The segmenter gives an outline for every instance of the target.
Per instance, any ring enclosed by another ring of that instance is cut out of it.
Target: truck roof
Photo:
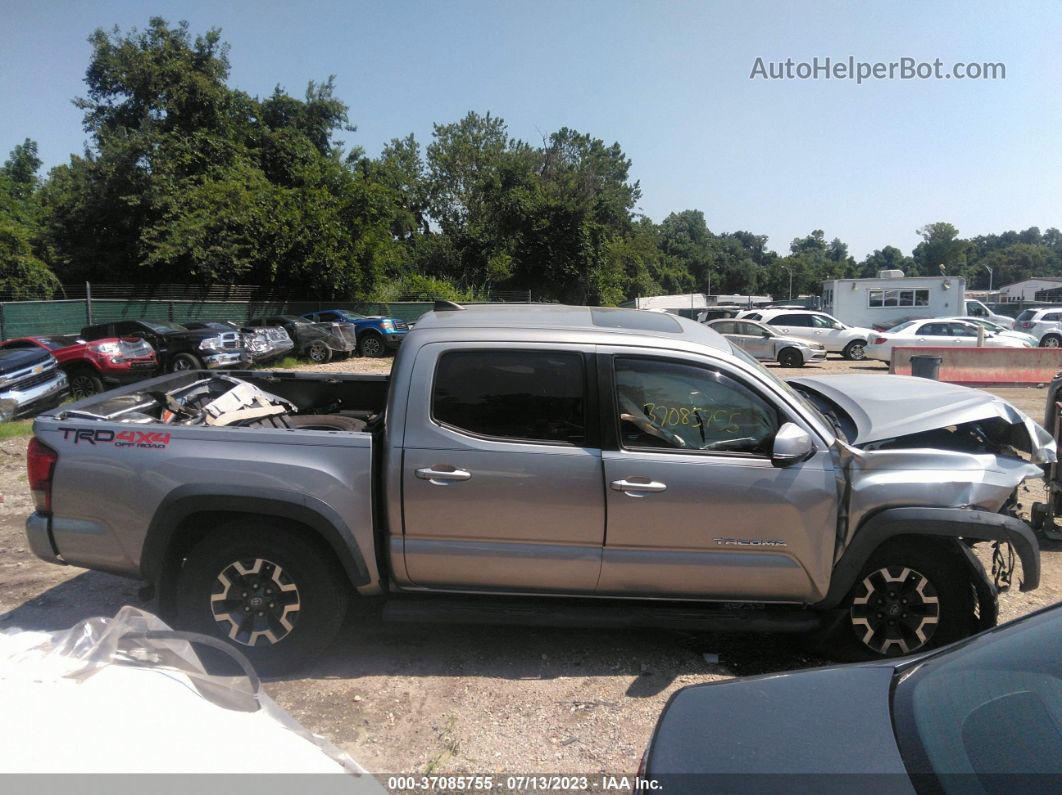
[[[487,329],[570,330],[617,333],[673,340],[677,337],[684,341],[705,345],[727,353],[731,351],[730,345],[721,335],[704,325],[669,313],[622,308],[575,306],[554,304],[482,304],[425,313],[416,323],[416,329]]]

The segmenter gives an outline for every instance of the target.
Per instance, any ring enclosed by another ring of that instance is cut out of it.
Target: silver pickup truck
[[[779,379],[710,328],[675,316],[634,310],[555,306],[469,306],[442,303],[416,325],[386,376],[280,372],[176,373],[66,405],[37,419],[27,461],[37,509],[27,521],[28,541],[42,559],[142,579],[167,617],[184,627],[228,638],[268,672],[287,668],[323,649],[335,637],[352,595],[384,595],[385,617],[410,621],[514,622],[808,633],[839,658],[905,654],[964,637],[996,622],[996,588],[970,549],[977,541],[1012,545],[1020,559],[1023,591],[1038,586],[1039,552],[1035,536],[1016,515],[1015,489],[1056,457],[1054,441],[1026,415],[987,393],[918,379],[879,375]]]

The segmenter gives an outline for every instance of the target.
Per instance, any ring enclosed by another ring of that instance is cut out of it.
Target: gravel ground
[[[326,735],[374,772],[633,773],[662,706],[672,692],[685,685],[756,673],[795,669],[827,662],[805,654],[794,640],[776,636],[718,636],[675,633],[389,625],[379,621],[377,602],[360,602],[331,652],[298,677],[268,682],[267,691],[311,730]],[[112,615],[123,603],[137,604],[136,583],[111,576],[45,564],[31,556],[21,526],[31,507],[24,467],[25,438],[0,442],[0,628],[59,629],[90,615]],[[1015,591],[1002,596],[1002,615],[1006,620],[1062,599],[1062,544],[1044,548],[1042,586],[1028,595]],[[887,372],[886,365],[833,360],[797,371],[777,370],[782,376],[816,372]],[[1041,417],[1045,388],[993,390],[1035,417]],[[319,371],[387,372],[391,359],[351,360],[303,369]],[[1023,503],[1042,498],[1039,487]]]

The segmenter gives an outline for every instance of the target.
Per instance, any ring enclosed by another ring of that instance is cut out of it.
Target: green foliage
[[[34,256],[28,232],[25,228],[10,222],[0,221],[0,293],[12,300],[35,300],[51,298],[59,288],[58,280],[45,263]]]
[[[229,51],[216,28],[195,36],[184,21],[174,26],[155,16],[144,30],[97,30],[91,37],[85,96],[77,100],[91,145],[40,181],[37,145],[30,139],[15,147],[0,170],[0,286],[33,297],[52,293],[58,284],[47,262],[63,282],[256,283],[298,297],[391,300],[408,294],[468,301],[494,290],[529,290],[537,300],[611,304],[650,294],[696,292],[792,295],[819,293],[823,279],[875,275],[878,270],[900,268],[910,275],[962,274],[971,288],[987,287],[991,268],[996,286],[1036,275],[1062,275],[1062,232],[1035,228],[963,239],[949,222],[931,223],[918,230],[922,240],[909,257],[888,244],[856,263],[845,243],[818,230],[794,239],[783,256],[767,249],[767,237],[747,231],[713,232],[702,211],[693,208],[671,213],[658,224],[635,212],[642,191],[622,146],[566,127],[549,134],[536,145],[513,138],[501,117],[473,112],[452,123],[437,124],[425,148],[411,135],[390,140],[375,159],[335,138],[341,132],[355,132],[332,78],[310,84],[300,100],[279,86],[266,98],[253,97],[229,85]]]

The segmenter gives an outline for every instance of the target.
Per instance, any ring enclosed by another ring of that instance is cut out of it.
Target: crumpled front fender
[[[1014,547],[1022,566],[1021,591],[1031,591],[1038,587],[1040,576],[1040,559],[1038,542],[1031,528],[1019,519],[1002,514],[985,511],[950,508],[927,508],[910,507],[885,510],[869,518],[854,534],[850,543],[834,567],[830,588],[826,596],[816,607],[827,609],[838,606],[855,583],[867,560],[882,543],[897,536],[911,535],[984,541],[1001,541],[1009,543]]]
[[[980,454],[927,448],[891,449],[868,451],[855,448],[838,441],[838,452],[848,483],[847,540],[851,540],[853,531],[868,516],[883,509],[917,506],[931,508],[972,508],[996,513],[1003,507],[1019,485],[1027,479],[1043,477],[1043,468],[1018,458],[987,453]]]

